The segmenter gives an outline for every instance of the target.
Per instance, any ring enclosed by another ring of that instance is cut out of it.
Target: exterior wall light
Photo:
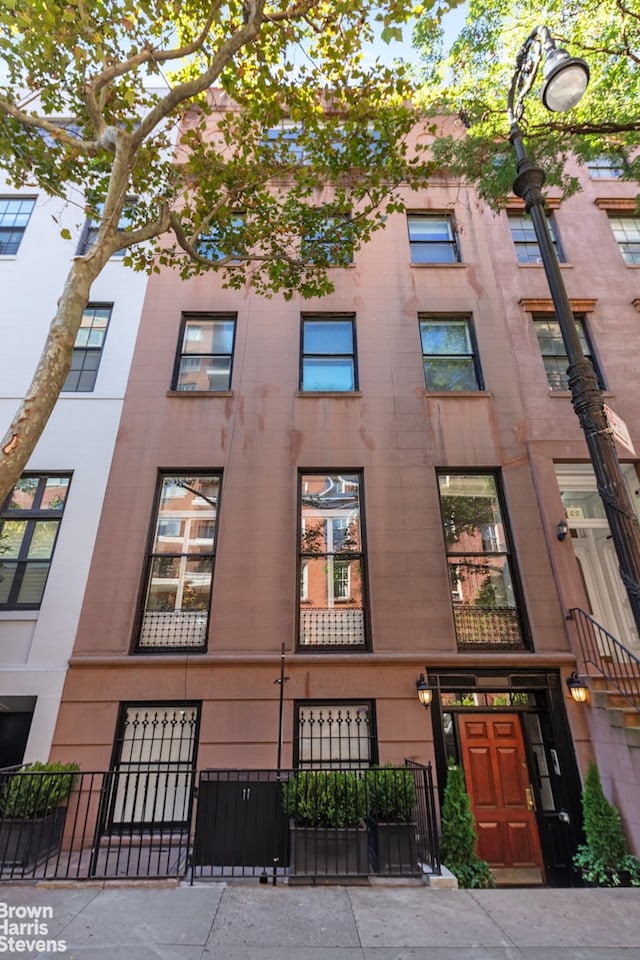
[[[570,693],[575,702],[582,703],[587,702],[588,688],[584,681],[580,679],[575,671],[573,671],[566,681]]]
[[[423,673],[422,672],[416,682],[416,689],[418,698],[420,702],[425,708],[429,707],[432,701],[433,693],[433,689],[427,682]]]
[[[566,537],[568,533],[568,524],[565,518],[562,518],[557,525],[557,539],[562,542]]]

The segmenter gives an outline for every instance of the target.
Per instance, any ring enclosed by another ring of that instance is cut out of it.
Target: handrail
[[[583,660],[585,664],[593,666],[635,710],[640,712],[640,660],[618,640],[581,608],[572,608],[569,612],[569,618],[575,620]]]

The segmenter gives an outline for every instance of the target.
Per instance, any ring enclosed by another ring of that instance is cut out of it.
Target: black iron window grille
[[[181,826],[189,821],[198,738],[199,705],[191,703],[178,706],[167,706],[162,704],[126,705],[122,707],[120,727],[115,744],[114,773],[108,815],[108,826],[118,829],[136,829],[159,824]]]
[[[20,479],[3,505],[0,514],[0,608],[38,610],[43,597],[71,479],[69,475],[25,475]]]
[[[145,595],[137,644],[138,650],[151,650],[205,648],[206,644],[214,563],[218,509],[221,481],[220,474],[194,475],[175,474],[162,477],[150,555],[147,564]]]
[[[366,701],[351,703],[300,703],[296,705],[296,724],[294,748],[294,764],[297,768],[328,769],[366,768],[378,762],[373,703]]]

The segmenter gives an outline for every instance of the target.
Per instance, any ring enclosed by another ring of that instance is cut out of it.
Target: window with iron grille
[[[534,315],[533,320],[549,386],[552,391],[569,390],[567,371],[569,364],[565,346],[558,321],[553,314]],[[584,355],[593,365],[601,387],[603,386],[599,370],[594,360],[593,353],[589,342],[584,319],[580,317],[575,317],[576,327]]]
[[[614,235],[625,263],[629,265],[635,265],[640,264],[640,217],[626,216],[617,216],[609,215],[609,221]]]
[[[357,389],[357,371],[356,366],[354,317],[325,316],[302,317],[301,376],[300,389],[305,392],[349,392]]]
[[[342,647],[366,649],[368,636],[366,601],[365,560],[362,532],[362,476],[358,473],[339,473],[313,474],[305,473],[300,476],[299,561],[299,645],[304,648],[312,647],[331,648]]]
[[[295,703],[294,767],[298,768],[329,769],[367,767],[377,763],[377,744],[375,730],[374,705],[371,701],[343,702],[314,702],[307,701]]]
[[[0,514],[0,608],[35,610],[39,609],[43,597],[71,479],[69,475],[24,475],[18,482],[3,505]]]
[[[90,304],[84,310],[80,328],[77,334],[73,352],[71,367],[62,391],[71,392],[90,392],[94,389],[112,309],[112,304]]]
[[[454,226],[453,215],[445,214],[427,214],[409,213],[407,217],[411,258],[411,262],[415,264],[443,264],[461,262],[461,255]]]
[[[438,474],[439,490],[457,642],[459,647],[500,647],[520,648],[524,646],[524,634],[521,613],[522,608],[497,476],[489,473],[443,473]]]
[[[181,340],[174,374],[173,389],[180,391],[230,391],[236,324],[236,315],[188,314],[183,317]]]
[[[468,318],[429,316],[420,319],[420,326],[426,387],[428,391],[476,391],[483,388],[482,379],[470,321]]]
[[[19,198],[0,198],[0,255],[11,256],[17,254],[21,242],[35,204],[35,199]]]
[[[173,474],[162,477],[161,481],[150,555],[147,564],[145,595],[137,644],[138,650],[206,648],[215,553],[216,533],[221,478],[219,474],[193,475]]]
[[[519,263],[542,264],[542,258],[532,220],[526,213],[509,213],[508,217],[511,233]],[[548,215],[547,220],[554,249],[559,262],[565,262],[565,258],[559,242],[554,219],[552,215]]]
[[[115,743],[109,815],[109,825],[120,828],[138,828],[154,825],[181,826],[187,824],[189,817],[197,749],[200,706],[194,703],[168,704],[122,705],[118,732]]]

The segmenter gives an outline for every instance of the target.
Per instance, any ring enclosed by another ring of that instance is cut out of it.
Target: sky
[[[378,57],[385,62],[391,62],[397,58],[410,60],[415,58],[416,54],[412,47],[413,23],[409,23],[404,30],[403,41],[386,44],[380,40],[370,46],[371,59]],[[446,14],[443,19],[445,47],[446,50],[456,37],[464,24],[467,13],[468,3],[464,2]]]

